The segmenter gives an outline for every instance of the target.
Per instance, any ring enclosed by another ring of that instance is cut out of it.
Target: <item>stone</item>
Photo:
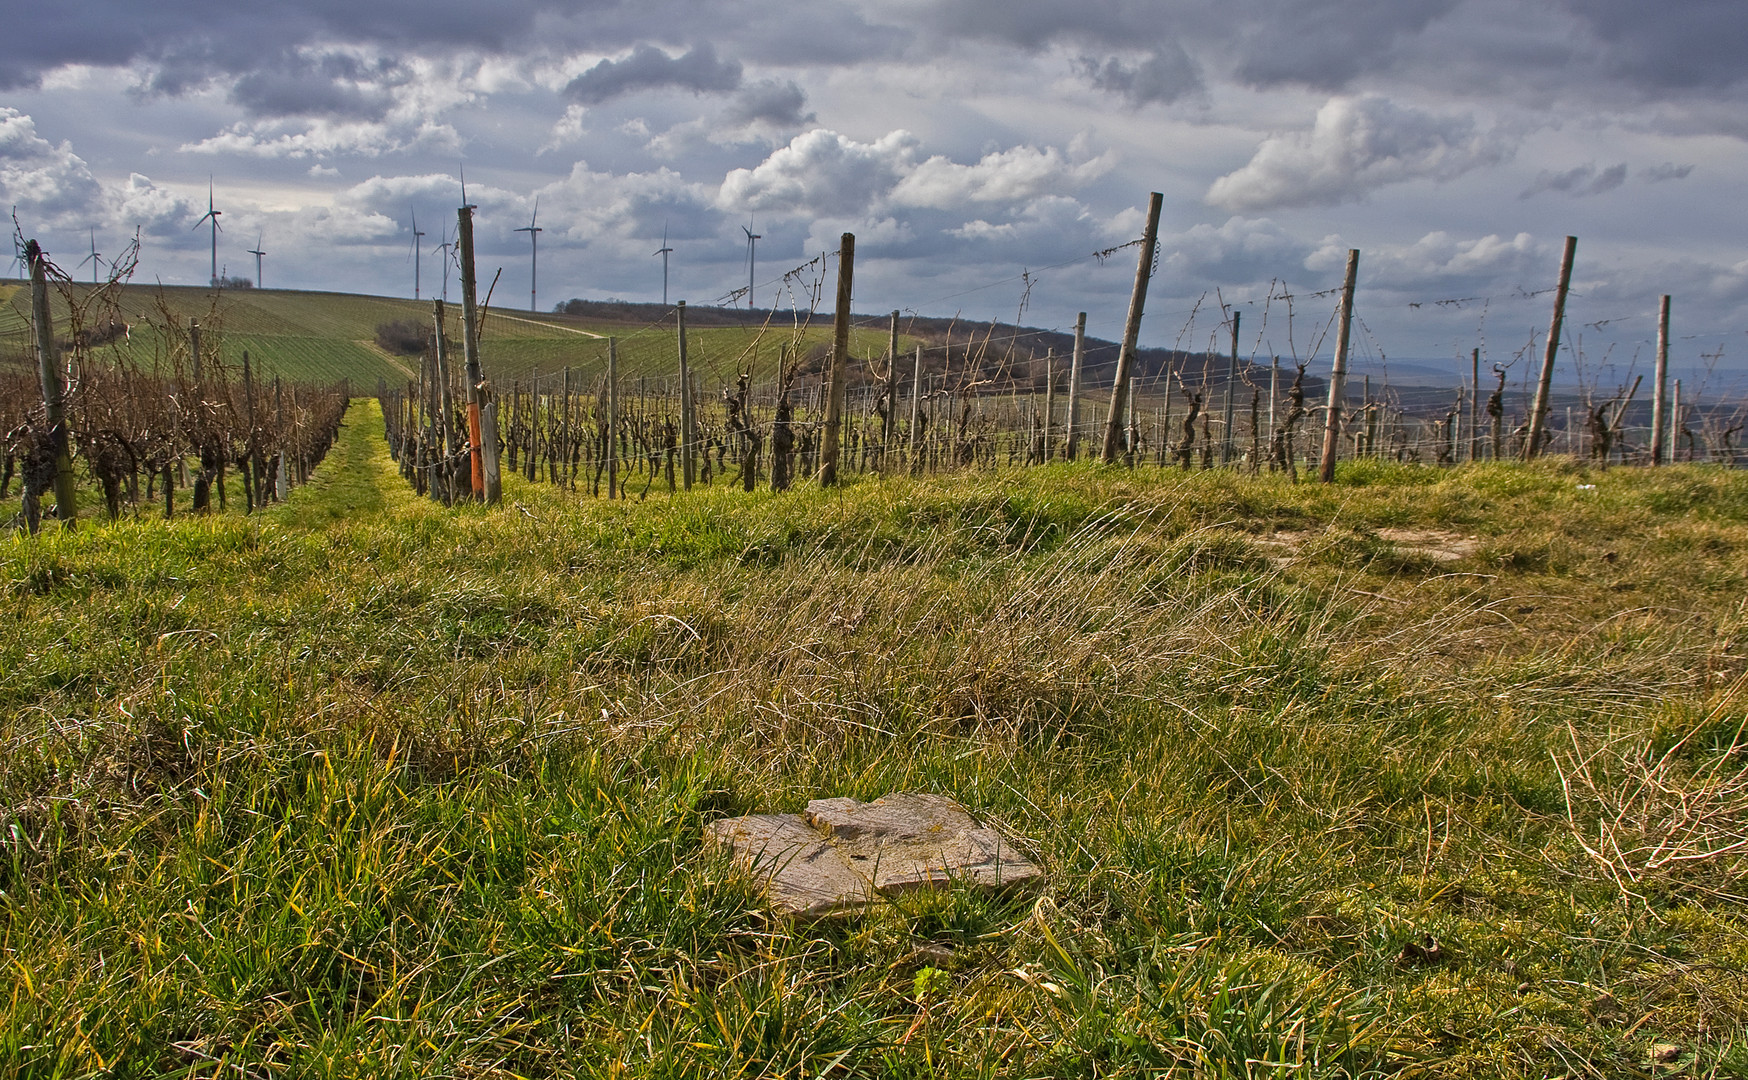
[[[866,906],[874,896],[869,877],[858,870],[843,853],[800,815],[784,815],[751,815],[719,820],[706,825],[706,837],[731,849],[737,862],[761,880],[772,910],[781,914],[810,918],[854,912]]]
[[[846,798],[811,801],[803,817],[870,879],[875,890],[882,893],[963,884],[992,889],[1041,885],[1044,874],[994,830],[981,826],[958,802],[944,796],[897,792],[868,803]]]

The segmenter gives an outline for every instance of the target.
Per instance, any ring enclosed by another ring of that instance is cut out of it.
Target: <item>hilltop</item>
[[[328,381],[345,378],[360,388],[417,377],[418,355],[398,354],[379,341],[379,330],[399,323],[422,329],[431,320],[431,301],[330,292],[127,284],[113,291],[114,317],[128,327],[124,339],[147,360],[164,345],[160,327],[200,320],[209,347],[234,364],[246,350],[260,370],[289,378]],[[570,368],[591,379],[604,369],[607,337],[619,338],[621,371],[632,377],[670,375],[676,349],[671,306],[571,299],[556,312],[529,312],[489,307],[482,324],[481,353],[488,375],[502,383]],[[925,347],[924,372],[937,376],[952,371],[986,387],[1042,390],[1052,352],[1057,358],[1058,386],[1065,384],[1073,334],[1014,324],[905,316],[900,325],[900,353]],[[819,372],[829,349],[831,313],[817,313],[798,324],[795,312],[688,306],[690,359],[707,381],[726,381],[746,365],[772,372],[781,345],[803,350],[803,374]],[[1168,368],[1191,382],[1222,382],[1227,358],[1166,349],[1139,349],[1137,379],[1144,389],[1162,388]],[[28,294],[16,281],[0,283],[0,362],[28,361]],[[851,354],[884,361],[889,337],[888,315],[857,314]],[[1118,343],[1087,337],[1085,386],[1108,387],[1114,374]],[[90,285],[73,284],[74,301],[84,306],[94,290]],[[1307,374],[1307,394],[1323,394],[1324,382]],[[1251,370],[1251,377],[1266,386],[1266,368]],[[108,313],[87,316],[85,322],[109,322]],[[57,297],[57,319],[66,319],[66,304]],[[450,303],[451,320],[459,319],[459,303]]]

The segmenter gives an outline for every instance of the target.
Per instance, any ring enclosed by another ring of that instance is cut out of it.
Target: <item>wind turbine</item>
[[[433,253],[444,252],[443,266],[444,272],[442,292],[442,298],[446,303],[448,299],[447,293],[450,265],[453,260],[453,251],[455,244],[450,238],[450,234],[447,226],[443,233],[444,241],[433,248]]]
[[[211,265],[211,284],[217,286],[219,279],[218,265],[216,254],[216,242],[217,234],[221,229],[218,220],[222,212],[215,209],[213,199],[213,190],[211,177],[209,175],[209,210],[198,219],[193,228],[198,229],[201,223],[211,221],[212,246]]]
[[[417,228],[416,210],[411,212],[413,240],[412,241],[412,256],[415,263],[415,300],[421,299],[421,268],[420,259],[422,238],[426,233]]]
[[[529,233],[531,242],[531,312],[538,312],[537,297],[537,236],[544,230],[536,226],[538,210],[538,195],[534,205],[529,226],[517,228],[513,231]]]
[[[91,253],[77,265],[81,267],[88,261],[93,265],[93,282],[94,286],[99,284],[99,268],[104,259],[95,249],[94,226],[91,230]]]
[[[663,257],[663,303],[664,307],[668,304],[669,262],[669,255],[675,250],[667,243],[667,227],[664,223],[664,233],[662,247],[654,254]]]
[[[261,248],[263,233],[258,233],[257,246],[255,249],[248,249],[248,253],[253,254],[256,258],[257,265],[256,288],[264,288],[262,280],[262,261],[263,257],[266,253]]]
[[[752,233],[749,227],[742,226],[743,230],[747,237],[748,244],[749,284],[748,291],[749,311],[753,310],[754,270],[756,263],[756,241],[762,238],[761,234]]]

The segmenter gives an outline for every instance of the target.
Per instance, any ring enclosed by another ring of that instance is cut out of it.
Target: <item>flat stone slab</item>
[[[878,894],[959,884],[986,889],[1041,886],[1045,875],[994,830],[980,825],[962,805],[941,795],[896,793],[866,804],[849,798],[814,800],[802,815],[753,815],[716,821],[706,827],[706,838],[731,848],[737,861],[761,879],[772,910],[806,918],[862,911]]]
[[[874,895],[869,878],[859,871],[842,852],[798,815],[752,815],[715,821],[706,826],[706,837],[731,848],[737,861],[762,880],[772,909],[784,914],[809,917],[854,911],[866,906]]]
[[[876,890],[885,893],[925,887],[945,887],[956,883],[991,889],[1042,883],[1043,873],[993,829],[983,827],[956,801],[939,795],[898,793],[868,803],[846,798],[811,801],[803,816],[871,879]]]

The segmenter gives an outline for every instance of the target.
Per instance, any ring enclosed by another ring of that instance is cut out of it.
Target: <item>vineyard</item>
[[[77,290],[30,244],[33,279],[29,289],[12,289],[9,301],[23,294],[33,305],[23,324],[36,364],[0,364],[0,431],[5,431],[0,479],[0,503],[9,498],[15,478],[20,489],[17,522],[32,534],[40,529],[51,490],[54,517],[67,526],[77,521],[78,488],[72,461],[77,458],[112,521],[128,509],[161,503],[164,518],[177,514],[178,491],[187,491],[186,511],[204,513],[229,509],[232,476],[240,483],[245,513],[285,498],[292,485],[305,482],[336,437],[351,396],[346,380],[320,384],[261,377],[246,348],[233,357],[203,332],[199,320],[184,321],[165,306],[153,318],[128,317],[107,289]],[[0,338],[17,338],[18,324],[10,319],[0,325]],[[51,290],[61,296],[62,319],[52,316]],[[215,307],[208,325],[220,324]]]
[[[1135,300],[1120,342],[998,323],[851,314],[854,237],[802,270],[789,313],[662,308],[535,317],[479,307],[467,265],[461,303],[71,284],[30,244],[31,284],[0,287],[0,421],[7,435],[0,582],[15,611],[0,636],[0,1076],[287,1076],[1278,1077],[1341,1080],[1748,1075],[1748,787],[1741,770],[1748,701],[1748,474],[1736,466],[1737,406],[1663,391],[1631,422],[1639,384],[1566,401],[1472,361],[1463,389],[1422,400],[1343,382],[1357,262],[1306,356],[1246,355],[1235,308],[1201,350],[1136,346],[1152,243],[1138,242]],[[950,795],[1044,872],[1028,889],[917,888],[819,922],[783,914],[750,869],[705,842],[721,820],[891,792]]]

